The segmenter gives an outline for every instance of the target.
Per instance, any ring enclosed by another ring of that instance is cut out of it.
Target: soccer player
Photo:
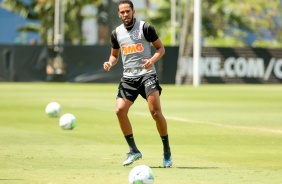
[[[129,108],[132,106],[139,94],[147,101],[149,109],[153,119],[155,120],[157,129],[161,138],[163,145],[164,156],[163,161],[163,167],[170,167],[172,164],[172,160],[168,136],[167,123],[162,111],[160,101],[160,96],[162,89],[159,84],[158,79],[154,65],[165,53],[165,49],[153,26],[143,21],[137,20],[134,17],[135,12],[133,3],[129,0],[123,0],[118,3],[118,16],[122,19],[123,23],[112,31],[111,38],[112,45],[110,57],[108,61],[104,62],[103,66],[105,71],[110,71],[111,67],[117,63],[120,51],[123,64],[123,76],[119,85],[116,100],[116,113],[120,127],[131,151],[127,155],[127,159],[123,162],[123,166],[126,166],[143,157],[141,153],[137,147],[134,140],[132,127],[128,115]],[[151,43],[156,49],[155,53],[151,55]]]

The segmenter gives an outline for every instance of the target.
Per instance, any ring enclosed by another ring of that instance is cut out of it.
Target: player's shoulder
[[[143,21],[143,30],[149,30],[154,29],[154,26],[147,22]]]
[[[150,26],[151,26],[149,23],[144,21],[143,28],[144,29],[148,29],[149,27]]]
[[[112,30],[111,34],[112,38],[113,36],[116,40],[118,32],[122,29],[122,24],[118,26]]]
[[[120,24],[120,25],[116,27],[113,31],[118,32],[122,30],[123,28],[124,30],[124,28],[123,24]]]

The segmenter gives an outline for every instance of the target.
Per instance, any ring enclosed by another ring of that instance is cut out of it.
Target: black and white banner
[[[203,48],[203,54],[201,60],[197,62],[199,62],[199,72],[203,83],[282,83],[282,51],[274,50],[274,53],[273,50],[261,49],[248,49],[240,48],[242,49],[222,48]],[[193,77],[193,56],[186,58],[181,58],[178,62],[178,70],[176,78],[185,76],[189,78]]]
[[[202,49],[201,61],[199,61],[201,79],[201,83],[252,83],[256,84],[269,83],[269,84],[282,83],[282,49],[235,48],[226,48],[204,47]],[[59,81],[78,82],[118,83],[122,74],[123,69],[121,60],[110,72],[103,71],[103,62],[108,60],[111,46],[110,45],[100,46],[64,46],[62,56],[65,66],[66,71]],[[51,49],[43,45],[30,46],[16,45],[0,45],[0,81],[50,81],[47,74],[48,64],[53,58]],[[165,47],[167,53],[155,65],[159,78],[161,84],[188,84],[192,83],[193,71],[193,56],[178,58],[178,47]],[[155,51],[152,48],[152,53]],[[54,80],[58,80],[56,77]]]

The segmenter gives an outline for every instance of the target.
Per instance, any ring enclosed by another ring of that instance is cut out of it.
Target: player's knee
[[[124,109],[120,108],[116,108],[116,115],[118,116],[122,116],[127,114],[127,111]]]
[[[150,112],[152,116],[154,119],[160,117],[162,114],[160,110],[156,109],[151,109]]]

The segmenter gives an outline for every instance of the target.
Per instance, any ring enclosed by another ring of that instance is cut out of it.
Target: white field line
[[[164,117],[168,120],[172,120],[176,121],[189,123],[196,124],[203,124],[213,126],[215,126],[227,128],[240,129],[256,131],[265,132],[269,133],[282,134],[282,130],[278,129],[269,129],[265,128],[253,127],[238,125],[229,125],[212,122],[204,121],[193,120],[189,119],[176,117],[170,116],[166,116]],[[149,117],[152,116],[148,113],[146,113],[133,111],[130,113],[137,115]],[[105,111],[113,112],[114,114],[114,109],[111,110],[106,108],[96,107],[95,108],[95,109],[99,109]]]
[[[233,125],[229,125],[217,123],[204,121],[200,121],[188,119],[175,117],[171,116],[166,116],[164,117],[168,120],[171,120],[183,122],[190,123],[200,124],[204,124],[214,126],[229,128],[241,129],[257,131],[273,133],[280,134],[282,134],[282,130],[278,129],[269,129],[265,128],[251,127],[247,126]],[[138,112],[132,112],[133,114],[145,116],[150,116],[149,114]]]

